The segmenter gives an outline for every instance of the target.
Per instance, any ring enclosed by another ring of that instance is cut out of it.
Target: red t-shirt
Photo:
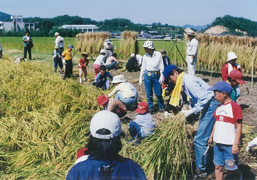
[[[229,145],[233,145],[235,140],[236,134],[236,126],[237,120],[242,120],[242,110],[240,106],[241,105],[239,105],[233,101],[230,101],[230,102],[226,104],[222,104],[218,106],[213,115],[215,117],[216,121],[215,125],[213,141],[217,143]]]
[[[87,58],[86,60],[83,58],[81,58],[79,62],[78,68],[80,68],[85,69],[89,62]]]

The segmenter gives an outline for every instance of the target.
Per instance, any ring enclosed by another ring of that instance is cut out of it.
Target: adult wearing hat
[[[182,110],[182,111],[186,117],[189,117],[190,115],[199,113],[201,110],[201,115],[198,128],[197,133],[194,138],[195,153],[196,159],[195,163],[197,168],[197,175],[202,176],[207,175],[206,171],[206,167],[202,162],[202,158],[205,151],[208,145],[208,140],[211,134],[212,128],[215,121],[215,118],[212,116],[214,112],[218,105],[217,101],[214,97],[214,92],[208,89],[210,88],[208,84],[201,79],[195,76],[188,74],[186,74],[180,69],[174,65],[169,65],[163,70],[164,82],[165,84],[169,81],[174,82],[175,86],[171,94],[171,99],[170,97],[169,103],[175,107],[179,105],[180,100],[180,96],[182,91],[190,98],[190,102],[191,110]],[[205,156],[204,162],[206,165],[207,156]]]
[[[198,40],[196,40],[194,31],[188,31],[187,34],[189,41],[187,43],[187,56],[186,60],[188,68],[188,74],[195,75],[195,68],[197,61],[198,45]]]
[[[95,77],[96,79],[97,74],[101,71],[100,68],[100,66],[105,64],[106,57],[105,54],[106,54],[104,49],[101,49],[100,52],[99,56],[98,56],[94,62]]]
[[[71,77],[73,72],[72,73],[73,68],[72,57],[72,53],[71,53],[73,49],[73,46],[72,45],[68,45],[67,51],[66,49],[62,54],[62,56],[64,60],[64,68],[63,79],[65,79],[67,77]]]
[[[239,64],[237,63],[236,62],[236,61],[238,58],[235,52],[228,52],[227,57],[227,59],[225,63],[222,68],[222,79],[223,81],[227,81],[227,78],[232,70],[237,70],[241,71],[241,68]]]
[[[137,103],[138,93],[136,88],[124,78],[124,75],[119,75],[114,77],[112,83],[116,86],[113,90],[108,96],[109,97],[113,97],[111,96],[115,95],[115,99],[119,100],[124,104],[126,105],[127,109],[131,110],[132,109],[136,109],[137,105]]]
[[[168,58],[167,53],[165,49],[160,49],[160,52],[162,55],[164,67],[164,69],[167,65],[171,64],[170,61],[169,56]]]
[[[30,38],[30,34],[27,30],[26,32],[26,34],[27,35],[23,36],[24,48],[24,59],[26,62],[27,55],[27,51],[29,55],[29,59],[32,60],[31,48],[33,47],[33,41],[31,37]]]
[[[87,160],[78,163],[72,167],[68,174],[66,178],[67,180],[80,179],[140,179],[145,180],[146,178],[144,173],[140,166],[132,160],[121,156],[118,154],[122,147],[121,138],[122,131],[121,127],[121,123],[119,117],[115,114],[111,112],[107,111],[101,111],[96,113],[91,120],[90,127],[90,137],[87,146],[89,155]]]
[[[233,70],[236,70],[241,71],[241,66],[237,63],[236,62],[236,61],[238,58],[235,52],[228,52],[227,57],[227,59],[225,63],[222,68],[222,74],[221,72],[223,82],[224,81],[228,81],[228,77]],[[237,86],[236,89],[237,93],[236,91],[238,97],[239,97],[241,93],[240,90],[239,86]]]
[[[112,41],[110,39],[106,39],[106,41],[104,43],[104,49],[106,54],[105,54],[107,58],[111,56],[113,54],[114,48]]]
[[[88,66],[89,62],[88,58],[87,60],[88,56],[88,53],[87,52],[83,52],[81,53],[82,57],[79,62],[78,69],[79,67],[79,73],[80,83],[84,82],[82,80],[82,73],[84,73],[84,81],[88,80],[87,79],[87,71],[86,67]]]
[[[134,110],[138,113],[134,120],[129,123],[129,132],[133,139],[141,138],[145,138],[153,134],[154,133],[155,123],[152,116],[149,112],[149,107],[147,103],[145,102],[140,102],[138,105],[136,110]]]
[[[55,32],[55,38],[56,36],[55,42],[55,46],[58,46],[58,53],[61,54],[63,53],[64,49],[64,38],[60,36],[61,35],[57,32]]]
[[[110,98],[106,96],[103,94],[101,94],[101,95],[97,97],[97,102],[99,106],[103,106],[105,111],[106,110],[107,110],[112,112],[118,115],[120,118],[126,115],[127,114],[127,110],[124,104],[120,101],[116,99],[112,98]]]
[[[143,61],[140,73],[139,81],[139,85],[142,85],[143,76],[144,78],[145,89],[147,97],[147,102],[149,106],[149,110],[151,114],[154,110],[153,105],[153,89],[154,91],[158,101],[160,111],[164,111],[164,102],[162,96],[162,89],[161,85],[163,81],[163,75],[162,73],[164,68],[162,56],[160,52],[155,51],[154,45],[153,42],[148,40],[144,42],[143,49],[144,47],[146,53],[143,57]]]

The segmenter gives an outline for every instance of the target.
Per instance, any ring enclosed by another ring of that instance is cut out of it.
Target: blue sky
[[[83,17],[87,17],[98,21],[100,20],[116,18],[126,18],[135,23],[145,23],[150,24],[153,22],[161,22],[162,24],[179,25],[189,24],[196,25],[204,25],[209,24],[217,17],[221,17],[225,15],[230,15],[238,17],[242,17],[256,21],[257,21],[257,1],[255,0],[209,0],[178,0],[174,1],[170,0],[131,0],[127,1],[123,0],[72,0],[69,1],[65,0],[0,0],[0,11],[13,15],[22,15],[25,17],[53,17],[66,14],[74,16],[77,15]]]

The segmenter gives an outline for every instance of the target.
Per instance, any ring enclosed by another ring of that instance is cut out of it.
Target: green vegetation
[[[249,20],[250,19],[241,18],[227,15],[223,17],[219,17],[215,19],[211,26],[221,25],[227,27],[229,30],[229,34],[236,35],[243,35],[243,33],[241,32],[236,31],[236,29],[247,32],[248,37],[249,36],[256,37],[257,35],[257,22]]]

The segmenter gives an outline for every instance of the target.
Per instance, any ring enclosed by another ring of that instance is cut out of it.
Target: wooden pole
[[[255,61],[256,53],[256,47],[255,47],[253,52],[252,55],[252,63],[251,76],[251,89],[253,86],[253,82],[254,76],[253,78],[254,74]]]

